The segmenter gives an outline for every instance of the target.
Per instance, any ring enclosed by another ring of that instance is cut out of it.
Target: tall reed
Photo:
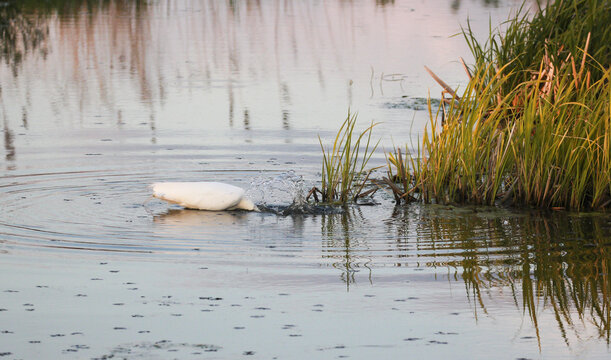
[[[373,127],[378,124],[373,123],[356,137],[354,130],[358,116],[349,112],[336,135],[332,148],[326,149],[319,135],[319,140],[323,154],[321,185],[322,202],[344,204],[358,196],[363,189],[368,178],[370,171],[366,171],[367,164],[379,144],[379,140],[374,146],[371,141]]]
[[[448,107],[443,110],[444,122],[439,121],[440,112],[433,114],[430,108],[430,130],[423,135],[422,150],[413,168],[414,186],[421,194],[420,199],[425,202],[491,204],[500,203],[548,208],[593,209],[608,209],[611,204],[611,103],[609,53],[611,31],[607,25],[597,29],[593,27],[611,23],[611,6],[608,2],[593,0],[561,0],[536,14],[531,21],[520,15],[508,23],[503,35],[500,31],[492,32],[484,45],[479,44],[468,26],[463,32],[475,58],[475,65],[467,71],[469,81],[461,96],[449,89],[452,97],[444,100]],[[596,34],[583,30],[594,29]],[[564,21],[571,16],[572,22]]]

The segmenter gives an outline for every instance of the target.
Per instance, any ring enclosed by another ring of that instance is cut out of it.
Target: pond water
[[[149,184],[160,181],[220,181],[243,187],[258,202],[282,208],[320,180],[321,153],[318,136],[329,145],[349,110],[357,112],[361,128],[378,121],[373,134],[382,140],[371,166],[385,164],[382,148],[416,142],[427,126],[426,97],[440,98],[440,89],[422,68],[425,64],[452,86],[464,85],[465,75],[457,58],[469,59],[468,50],[458,33],[469,17],[472,29],[485,38],[489,25],[497,26],[521,5],[513,1],[383,1],[365,0],[343,1],[107,1],[33,1],[0,3],[1,48],[0,83],[1,160],[0,173],[0,357],[15,359],[44,358],[279,358],[528,358],[608,358],[611,327],[611,217],[607,214],[582,214],[494,208],[414,205],[395,207],[391,196],[380,190],[374,197],[376,204],[298,214],[191,211],[150,198]]]

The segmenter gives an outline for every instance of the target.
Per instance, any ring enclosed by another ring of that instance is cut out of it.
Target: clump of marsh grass
[[[366,170],[367,163],[377,148],[379,141],[374,145],[371,140],[373,127],[378,124],[374,122],[357,136],[354,131],[358,116],[349,112],[335,137],[332,148],[325,148],[319,135],[319,140],[323,154],[321,188],[312,188],[307,198],[312,196],[318,201],[333,204],[345,204],[351,201],[355,201],[360,197],[372,194],[376,189],[363,191],[373,169]],[[319,194],[323,199],[317,199]]]
[[[478,43],[470,28],[462,30],[476,60],[472,69],[466,68],[469,81],[461,97],[435,76],[450,97],[444,99],[442,110],[435,114],[429,109],[431,130],[425,133],[415,161],[411,160],[412,190],[405,186],[406,174],[397,178],[404,188],[394,192],[400,195],[418,191],[422,202],[493,204],[499,203],[547,208],[606,209],[611,205],[611,124],[610,58],[611,30],[606,24],[611,23],[611,6],[608,2],[595,0],[559,0],[538,13],[530,20],[521,15],[509,22],[504,33],[493,32],[484,46]],[[405,167],[395,154],[388,155],[390,165],[401,172]]]
[[[475,60],[475,67],[479,68],[487,64],[494,64],[492,71],[507,65],[506,74],[512,74],[503,86],[505,93],[514,89],[523,82],[531,79],[531,71],[537,69],[542,59],[548,54],[578,55],[588,38],[588,52],[591,58],[603,64],[603,68],[591,67],[593,81],[604,77],[604,70],[611,62],[611,29],[609,25],[611,18],[611,3],[605,0],[562,0],[542,2],[538,0],[536,4],[538,10],[532,18],[524,9],[528,3],[524,3],[513,18],[507,21],[503,32],[491,30],[488,39],[483,44],[476,39],[469,25],[462,32]],[[495,75],[491,70],[490,75]]]
[[[391,190],[397,204],[404,203],[408,203],[416,200],[414,195],[417,190],[416,183],[417,177],[414,175],[419,173],[418,168],[419,164],[417,159],[413,158],[407,146],[406,145],[403,152],[400,147],[396,147],[393,151],[386,153],[387,167],[387,176],[382,178],[382,183],[388,186]]]

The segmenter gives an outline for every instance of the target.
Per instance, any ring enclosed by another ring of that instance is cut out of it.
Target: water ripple
[[[120,169],[108,170],[29,173],[0,178],[2,205],[0,220],[1,250],[10,252],[37,249],[39,253],[82,254],[96,252],[131,255],[140,254],[152,258],[177,260],[196,257],[207,261],[252,264],[268,267],[279,265],[297,267],[334,267],[349,275],[364,269],[395,267],[470,267],[521,266],[541,257],[542,250],[551,258],[562,261],[587,241],[608,244],[611,225],[605,217],[583,217],[564,214],[531,214],[492,208],[479,208],[410,205],[406,207],[393,207],[389,199],[381,199],[382,206],[356,206],[340,208],[308,204],[299,199],[304,187],[300,178],[293,173],[264,174],[221,170],[206,173],[206,179],[226,181],[248,189],[249,194],[264,194],[257,200],[263,211],[258,213],[236,211],[218,212],[188,210],[151,198],[149,184],[153,182],[175,180],[171,173],[161,174],[137,168],[128,170]],[[182,173],[185,181],[201,180],[202,172]]]

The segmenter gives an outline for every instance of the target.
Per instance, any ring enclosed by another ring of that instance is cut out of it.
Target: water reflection
[[[395,4],[395,0],[376,0],[376,5],[380,6],[393,5]]]
[[[28,114],[53,113],[53,119],[42,124],[39,117],[29,118],[29,126],[36,128],[54,121],[77,124],[137,125],[154,116],[158,125],[188,118],[190,128],[233,127],[236,120],[244,123],[240,128],[253,130],[274,128],[285,130],[285,142],[293,142],[294,136],[288,132],[305,125],[327,125],[329,117],[343,114],[348,106],[362,107],[368,100],[369,70],[371,65],[380,71],[421,68],[423,62],[432,66],[447,52],[455,52],[455,44],[440,45],[431,43],[432,34],[416,32],[421,23],[426,22],[447,36],[457,31],[459,18],[452,18],[450,27],[447,16],[431,19],[426,13],[434,4],[413,5],[391,1],[335,2],[299,1],[248,2],[218,1],[190,2],[159,2],[116,0],[30,1],[9,1],[0,6],[1,57],[21,79],[16,90],[37,94],[38,102],[28,102],[18,95],[12,95],[10,102],[18,108],[24,107]],[[392,96],[413,92],[428,93],[416,76],[412,75],[404,87],[393,90]],[[376,7],[385,7],[394,11],[369,12]],[[424,57],[414,58],[414,48]],[[50,96],[40,97],[39,91],[46,91]],[[151,134],[151,144],[159,135]],[[18,73],[18,67],[25,67],[25,71]]]
[[[474,301],[474,306],[486,312],[486,295],[490,296],[490,289],[510,289],[517,307],[528,315],[536,329],[540,341],[538,316],[544,309],[553,311],[557,324],[567,345],[571,345],[567,332],[572,331],[579,338],[580,327],[590,323],[596,327],[599,336],[609,342],[611,325],[611,278],[609,273],[611,262],[611,221],[607,215],[576,215],[535,213],[518,215],[481,212],[478,208],[446,210],[437,208],[423,208],[418,217],[417,242],[422,256],[428,257],[427,267],[448,267],[464,280],[468,297]]]
[[[14,139],[14,135],[12,131],[8,127],[5,119],[3,130],[4,138],[5,158],[7,165],[7,170],[11,170],[14,169],[15,153]]]
[[[331,139],[350,105],[364,120],[382,121],[379,136],[401,142],[424,128],[410,130],[411,100],[425,98],[430,87],[437,86],[422,71],[423,63],[443,73],[443,78],[464,78],[461,68],[447,62],[468,52],[460,39],[448,39],[466,19],[466,4],[474,26],[485,30],[509,12],[508,7],[491,15],[482,1],[323,1],[313,0],[229,1],[36,0],[0,2],[0,25],[13,18],[24,29],[2,26],[0,75],[1,189],[0,233],[7,257],[27,264],[34,258],[60,257],[64,267],[92,252],[142,268],[144,262],[167,262],[169,270],[186,260],[216,265],[220,282],[225,270],[238,272],[247,266],[269,292],[289,284],[317,296],[322,288],[334,297],[344,285],[354,301],[362,288],[378,292],[379,299],[408,291],[422,295],[448,293],[445,282],[431,282],[451,271],[451,280],[465,286],[475,312],[504,311],[504,305],[493,302],[510,292],[519,313],[539,327],[542,310],[553,312],[568,344],[581,323],[594,324],[600,337],[609,341],[609,223],[600,218],[537,214],[486,213],[479,210],[426,207],[379,207],[352,207],[339,214],[277,216],[273,214],[217,213],[167,209],[167,204],[158,204],[152,216],[140,206],[149,194],[146,184],[156,181],[212,179],[247,184],[253,173],[294,169],[308,181],[319,178],[320,147],[316,135]],[[448,306],[437,302],[425,310],[442,317]],[[46,276],[64,276],[42,262]],[[422,282],[404,282],[416,273]],[[141,258],[126,257],[135,252],[147,254]]]
[[[0,3],[0,60],[4,62],[11,67],[14,76],[17,76],[20,66],[26,57],[32,54],[39,53],[44,59],[48,52],[45,42],[49,32],[48,25],[40,16],[36,15],[26,16],[16,2],[11,1]]]
[[[440,269],[448,269],[448,280],[464,282],[467,299],[471,302],[476,320],[480,311],[486,314],[497,305],[494,299],[506,297],[508,291],[518,311],[526,315],[535,329],[537,340],[541,342],[539,318],[551,312],[566,345],[571,346],[592,325],[599,337],[609,343],[611,339],[611,217],[603,214],[581,214],[526,212],[515,213],[493,208],[420,206],[394,207],[389,218],[383,221],[385,228],[384,232],[372,220],[371,214],[365,214],[358,208],[350,208],[341,214],[323,215],[321,219],[321,233],[323,241],[322,258],[332,261],[332,266],[340,270],[340,277],[348,289],[356,282],[358,272],[366,268],[368,281],[386,265],[411,268],[416,270],[435,269],[434,274],[445,273]]]
[[[499,5],[500,0],[481,0],[481,3],[485,6],[489,6],[498,7]],[[457,11],[461,6],[463,2],[462,0],[455,0],[451,1],[451,5],[452,10]]]
[[[244,109],[243,121],[244,125],[244,130],[251,130],[250,125],[250,116],[249,111],[248,109]]]
[[[160,224],[183,227],[193,227],[197,228],[216,227],[222,227],[235,226],[238,224],[244,224],[248,222],[248,217],[246,213],[242,212],[222,212],[200,211],[184,209],[169,209],[167,212],[155,215],[153,220],[155,224]]]
[[[368,220],[357,206],[352,208],[347,208],[340,214],[321,215],[321,233],[323,245],[322,254],[323,259],[331,260],[333,267],[341,271],[340,279],[346,284],[348,290],[350,285],[356,282],[356,274],[364,268],[368,276],[369,282],[371,282],[372,270],[370,264],[372,261],[371,251],[367,237],[368,237],[367,226]]]
[[[49,32],[47,24],[36,14],[29,16],[23,14],[20,7],[14,2],[9,2],[0,3],[0,61],[7,65],[11,70],[13,77],[17,77],[22,64],[27,56],[38,54],[44,59],[48,52],[45,41]],[[2,116],[2,127],[6,166],[7,170],[15,170],[16,149],[14,142],[14,133],[9,126],[9,121],[7,113],[7,105],[4,100],[4,90],[0,85],[0,108]],[[22,106],[22,115],[21,120],[23,128],[28,129],[28,118],[26,108]],[[3,87],[9,79],[7,79],[2,82]]]

